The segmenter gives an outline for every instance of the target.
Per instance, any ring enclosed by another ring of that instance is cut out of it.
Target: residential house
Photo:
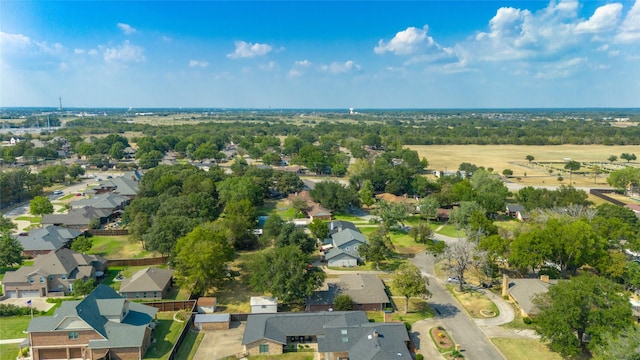
[[[403,323],[370,323],[364,311],[342,312],[301,313],[249,314],[242,341],[245,354],[249,356],[260,355],[275,355],[284,353],[285,349],[295,348],[301,346],[314,350],[314,359],[323,360],[354,359],[362,360],[385,359],[411,359],[409,348],[410,339]]]
[[[23,255],[30,257],[34,257],[41,254],[45,254],[65,247],[69,247],[72,241],[73,240],[83,234],[82,232],[77,230],[53,225],[48,225],[44,227],[33,229],[27,233],[21,233],[17,238],[23,248]]]
[[[75,252],[67,248],[61,249],[36,257],[33,266],[23,266],[15,271],[6,272],[2,283],[3,293],[8,297],[42,297],[67,295],[73,291],[73,283],[77,280],[95,278],[104,274],[107,262],[104,258],[94,255],[86,255]]]
[[[331,236],[336,233],[346,229],[349,229],[360,232],[356,225],[352,222],[340,220],[333,220],[335,221],[331,221],[328,223],[329,231],[329,236]]]
[[[136,196],[138,191],[139,183],[143,175],[138,171],[128,171],[121,176],[103,181],[98,186],[91,189],[94,194],[98,195],[106,193],[113,193],[127,198],[132,201]]]
[[[173,270],[152,267],[148,267],[137,272],[130,278],[124,278],[121,283],[119,293],[124,298],[147,299],[156,300],[166,298],[172,286],[173,280]]]
[[[295,194],[289,194],[287,199],[289,200],[290,205],[293,205],[293,201],[297,199],[301,199],[307,202],[307,208],[305,211],[307,215],[311,220],[316,219],[327,220],[331,220],[332,215],[331,211],[325,208],[318,203],[314,202],[308,190],[304,190],[300,192]]]
[[[326,252],[324,256],[329,266],[335,266],[350,267],[357,266],[361,259],[359,252],[360,245],[368,244],[368,241],[364,235],[358,231],[348,228],[331,235],[333,248]]]
[[[250,299],[251,313],[274,313],[278,312],[278,301],[277,297],[257,296],[252,296]]]
[[[129,204],[131,199],[113,192],[98,194],[93,197],[85,199],[75,201],[71,201],[69,204],[71,209],[75,209],[87,207],[91,207],[97,209],[109,210],[112,214],[119,211],[123,211],[125,207]]]
[[[384,309],[390,305],[390,301],[386,292],[384,282],[374,274],[341,274],[339,279],[327,279],[321,289],[316,291],[307,301],[306,311],[327,311],[333,309],[335,298],[340,295],[347,295],[351,297],[353,310],[375,311]]]
[[[88,206],[90,207],[85,207],[76,209],[72,209],[66,214],[44,214],[41,221],[41,225],[52,225],[63,226],[67,228],[81,230],[83,231],[89,229],[90,225],[94,219],[98,219],[99,224],[105,224],[113,220],[116,215],[112,213],[112,211],[108,209],[98,209]]]
[[[507,204],[506,207],[506,215],[511,216],[509,217],[515,218],[521,221],[525,221],[527,217],[526,212],[524,206],[523,206],[519,204]]]
[[[533,278],[511,279],[503,274],[502,296],[508,296],[512,301],[516,302],[521,312],[522,317],[528,317],[535,316],[539,311],[533,301],[537,295],[546,293],[551,285],[556,284],[558,280],[550,280],[547,275],[543,275],[538,278]]]
[[[151,337],[153,322],[157,312],[156,308],[127,300],[121,297],[109,286],[100,284],[93,292],[80,301],[64,301],[52,316],[44,316],[33,318],[27,327],[28,338],[32,351],[33,360],[48,359],[78,359],[97,360],[118,359],[127,360],[142,359],[151,342]]]

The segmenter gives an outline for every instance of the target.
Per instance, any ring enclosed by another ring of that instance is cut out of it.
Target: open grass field
[[[113,259],[130,258],[141,258],[154,256],[153,254],[143,250],[140,242],[134,242],[130,241],[128,236],[92,236],[93,245],[88,254],[94,254]]]
[[[12,316],[8,317],[0,317],[0,340],[8,339],[25,338],[28,336],[22,332],[27,329],[31,318],[30,316]]]
[[[560,360],[563,358],[558,354],[551,351],[546,345],[535,339],[522,339],[500,338],[492,338],[491,340],[501,352],[507,360],[527,360],[531,359],[542,360]]]
[[[563,184],[568,185],[569,177],[567,173],[562,182],[557,181],[557,175],[550,175],[547,167],[530,165],[525,158],[528,154],[534,156],[536,163],[561,162],[566,158],[581,162],[597,162],[608,163],[607,158],[612,155],[620,156],[621,152],[640,154],[640,146],[573,145],[543,146],[508,145],[409,145],[408,148],[416,150],[421,158],[426,157],[429,162],[429,168],[437,170],[456,170],[463,161],[487,168],[492,167],[496,173],[501,174],[504,169],[512,169],[515,177],[521,177],[520,182],[526,185],[556,185]],[[577,175],[572,178],[575,186],[594,186],[594,176],[586,176]],[[595,181],[597,185],[606,185],[605,175],[601,174]]]

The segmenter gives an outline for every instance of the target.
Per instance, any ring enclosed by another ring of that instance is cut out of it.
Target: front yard
[[[526,360],[530,359],[543,360],[560,360],[563,358],[560,355],[552,351],[544,344],[537,340],[533,339],[494,338],[493,338],[491,340],[504,356],[509,360]]]

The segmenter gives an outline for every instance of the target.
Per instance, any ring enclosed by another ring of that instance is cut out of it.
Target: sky
[[[57,107],[60,97],[64,108],[83,107],[148,108],[152,107],[368,109],[419,108],[531,108],[640,107],[640,0],[605,1],[595,0],[512,1],[448,0],[416,1],[141,1],[0,1],[0,107]]]

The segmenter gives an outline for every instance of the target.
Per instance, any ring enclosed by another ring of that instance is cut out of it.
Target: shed
[[[199,330],[217,330],[230,329],[231,315],[227,313],[221,313],[219,314],[196,314],[194,321],[194,327]]]
[[[216,308],[217,303],[217,299],[214,297],[200,297],[197,301],[197,312],[203,314],[207,314],[214,313]]]
[[[250,297],[251,313],[277,313],[277,309],[278,301],[277,297],[257,296]]]

